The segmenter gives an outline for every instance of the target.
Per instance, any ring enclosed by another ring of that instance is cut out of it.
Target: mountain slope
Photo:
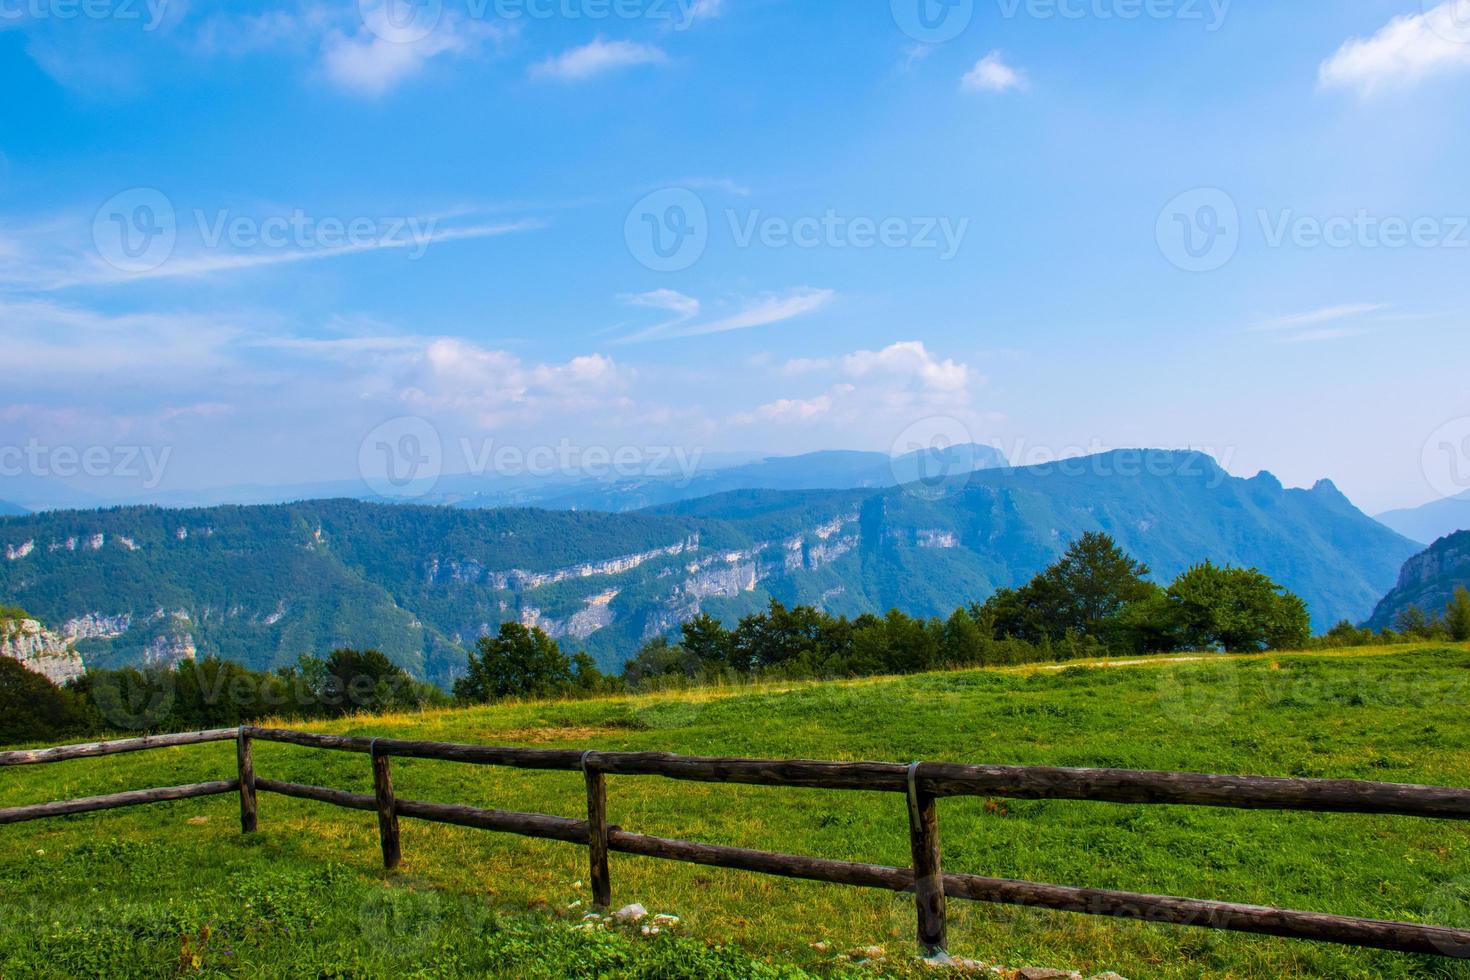
[[[28,514],[29,510],[16,504],[4,500],[0,500],[0,516],[16,516]]]
[[[1376,519],[1381,523],[1413,540],[1421,542],[1432,542],[1461,530],[1470,529],[1470,491],[1460,495],[1435,501],[1418,507],[1391,511],[1378,515]]]
[[[1366,625],[1374,629],[1392,628],[1399,615],[1413,605],[1433,618],[1443,613],[1458,586],[1470,586],[1470,531],[1462,531],[1438,540],[1426,550],[1410,558],[1403,567],[1397,585],[1380,602]]]
[[[509,618],[536,625],[616,668],[646,638],[667,632],[703,610],[730,621],[777,598],[850,614],[899,607],[917,615],[940,615],[1031,577],[1085,530],[1107,530],[1164,581],[1201,559],[1258,567],[1308,600],[1317,626],[1366,617],[1416,546],[1361,514],[1327,482],[1309,490],[1286,490],[1267,474],[1248,481],[1227,476],[1209,457],[1185,453],[1117,453],[1051,466],[986,471],[937,485],[922,481],[902,488],[835,490],[740,490],[631,513],[432,508],[339,501],[175,511],[147,507],[0,518],[0,603],[19,604],[78,642],[89,664],[102,666],[217,653],[261,669],[342,645],[375,646],[418,675],[442,683],[456,675],[473,640]]]

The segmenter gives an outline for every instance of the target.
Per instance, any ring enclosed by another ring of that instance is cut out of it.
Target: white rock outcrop
[[[29,670],[46,677],[59,686],[80,677],[86,672],[83,658],[65,637],[45,629],[39,621],[32,619],[0,620],[0,654],[16,660]]]

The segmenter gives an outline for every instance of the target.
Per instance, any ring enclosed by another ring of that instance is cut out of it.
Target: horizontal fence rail
[[[237,777],[230,780],[1,809],[0,824],[238,792],[244,833],[257,830],[257,794],[262,792],[377,814],[384,864],[390,870],[400,863],[399,819],[407,818],[587,846],[594,903],[605,908],[612,902],[608,855],[615,853],[843,885],[914,893],[919,947],[925,955],[940,956],[947,945],[945,903],[949,898],[1470,959],[1470,930],[1191,899],[999,879],[944,871],[941,866],[937,801],[947,798],[976,797],[1396,815],[1445,820],[1470,820],[1470,789],[1372,782],[1064,768],[688,757],[661,753],[519,748],[320,734],[288,729],[239,728],[0,753],[0,766],[28,765],[227,740],[237,741]],[[912,867],[901,868],[722,846],[631,833],[607,823],[607,776],[652,776],[686,781],[905,794],[908,804]],[[393,790],[390,760],[395,757],[584,774],[587,793],[587,819],[398,799]],[[372,795],[256,777],[253,761],[254,740],[370,755],[375,789]]]

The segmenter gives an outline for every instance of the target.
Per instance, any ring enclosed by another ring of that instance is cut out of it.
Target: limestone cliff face
[[[66,637],[46,630],[39,621],[32,619],[0,621],[0,654],[16,660],[29,670],[46,677],[59,686],[80,677],[86,672],[83,659]]]
[[[1413,605],[1432,617],[1442,614],[1458,586],[1470,586],[1470,531],[1463,531],[1441,539],[1425,551],[1409,559],[1403,566],[1397,586],[1382,601],[1367,625],[1376,629],[1391,628],[1399,615]]]

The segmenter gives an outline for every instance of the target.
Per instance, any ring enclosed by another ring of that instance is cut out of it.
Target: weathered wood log
[[[663,753],[598,752],[591,762],[601,772],[618,775],[645,775],[693,781],[786,787],[880,791],[904,793],[907,789],[907,766],[888,763],[858,762],[833,762],[806,760],[764,760],[681,756]]]
[[[575,844],[586,845],[588,838],[588,826],[585,821],[545,815],[480,809],[466,806],[399,800],[397,804],[398,813],[405,817]]]
[[[919,787],[935,797],[986,796],[1027,799],[1064,799],[1116,803],[1178,804],[1245,809],[1268,809],[1385,814],[1470,820],[1470,789],[1355,781],[1043,767],[980,766],[922,762],[918,776]],[[891,763],[689,757],[658,753],[598,752],[589,763],[605,775],[645,775],[703,782],[907,793],[907,766]],[[378,744],[391,755],[523,768],[569,771],[581,770],[581,750],[508,748],[380,739]],[[251,728],[251,734],[259,739],[347,751],[370,752],[374,739]]]
[[[952,898],[1221,930],[1228,930],[1440,956],[1470,958],[1470,931],[1409,923],[1391,922],[1216,902],[1021,882],[950,873],[943,875],[944,894]],[[902,892],[915,887],[913,870],[656,838],[615,830],[610,833],[610,848],[615,852],[786,877]]]
[[[919,776],[921,787],[937,796],[977,795],[1021,799],[1067,799],[1117,803],[1176,804],[1247,809],[1267,809],[1407,815],[1433,818],[1470,819],[1470,789],[1359,781],[1216,775],[1120,770],[1098,770],[1034,767],[975,766],[940,763],[922,763]]]
[[[239,788],[236,780],[229,780],[170,787],[138,790],[96,797],[83,798],[4,809],[0,809],[0,824],[5,824],[154,803],[233,793]]]
[[[350,736],[337,736],[277,729],[249,728],[252,737],[260,740],[340,751],[371,754],[375,741],[379,750],[393,757],[430,759],[471,764],[562,771],[580,771],[583,750],[567,750],[516,748]]]
[[[401,863],[401,854],[398,817],[391,775],[390,756],[376,751],[372,757],[376,807],[378,815],[381,847],[385,869],[394,870]]]
[[[605,908],[611,905],[611,889],[608,843],[607,804],[605,776],[588,765],[584,771],[587,795],[588,829],[587,841],[589,850],[590,881],[595,906]],[[584,762],[590,761],[590,755]]]
[[[377,811],[377,802],[374,796],[321,787],[283,782],[261,778],[256,779],[257,790],[284,796],[320,802],[344,808],[367,811]]]
[[[942,872],[940,840],[936,797],[919,788],[916,777],[918,767],[916,763],[907,796],[917,924],[917,938],[922,957],[945,956],[947,945],[946,908]]]
[[[953,874],[945,876],[946,894],[956,898],[1166,924],[1260,934],[1404,952],[1470,959],[1470,931],[1410,923],[1392,922],[1228,903],[1092,889],[1086,889]]]
[[[245,729],[240,729],[237,736],[237,759],[242,833],[255,833],[258,826],[258,816],[257,793],[253,764],[252,742]]]
[[[236,739],[239,730],[234,728],[196,732],[146,736],[137,738],[60,746],[41,749],[0,752],[0,766],[11,766],[47,763],[170,747]]]

